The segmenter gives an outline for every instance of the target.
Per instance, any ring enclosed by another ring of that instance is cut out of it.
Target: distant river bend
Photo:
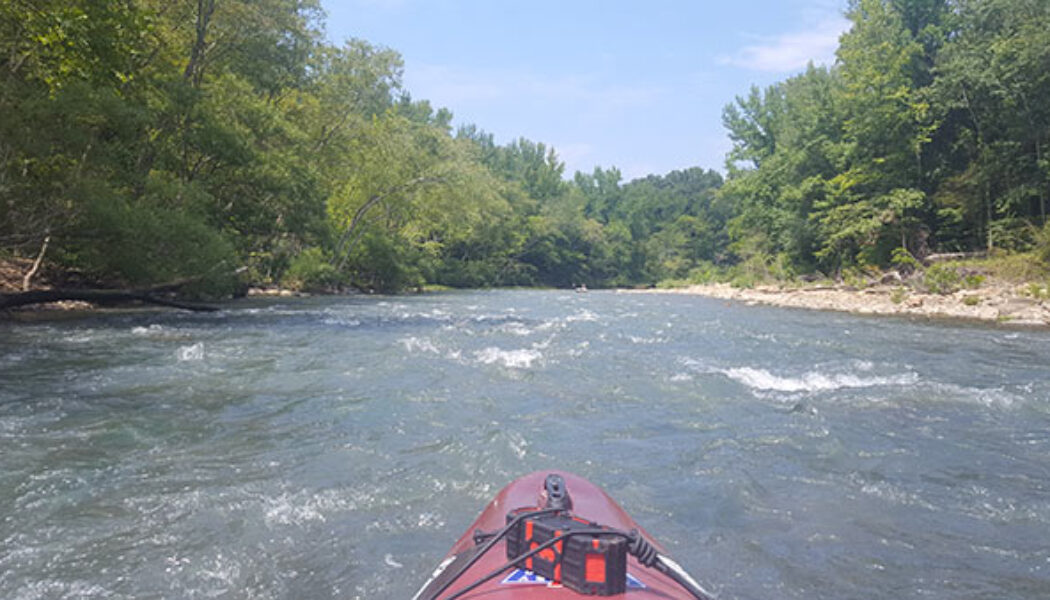
[[[39,323],[0,323],[0,598],[407,598],[496,490],[519,474],[553,467],[578,473],[600,484],[720,598],[1047,598],[1050,585],[1050,334],[736,305],[694,296],[494,291],[387,298],[363,297],[252,301],[215,314],[127,313]]]

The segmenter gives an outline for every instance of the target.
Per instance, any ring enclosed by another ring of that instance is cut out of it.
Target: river
[[[1050,598],[1050,333],[756,307],[681,295],[492,291],[381,298],[368,296],[244,301],[218,313],[136,312],[0,325],[0,599],[68,598],[408,598],[494,493],[521,473],[557,468],[583,475],[606,489],[695,576],[721,598],[1023,599]]]

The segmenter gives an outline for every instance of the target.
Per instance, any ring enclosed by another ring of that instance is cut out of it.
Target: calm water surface
[[[604,487],[720,598],[1040,598],[1050,598],[1050,334],[742,306],[688,296],[499,291],[388,298],[323,298],[241,304],[217,314],[136,313],[37,323],[0,323],[0,598],[408,598],[495,491],[520,474],[551,467],[577,472]]]

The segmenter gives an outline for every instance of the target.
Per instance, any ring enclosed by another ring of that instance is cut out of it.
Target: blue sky
[[[405,60],[404,84],[414,97],[453,111],[455,125],[473,124],[494,135],[500,145],[522,137],[554,147],[570,175],[577,170],[589,172],[596,166],[620,168],[625,180],[695,166],[722,170],[729,142],[721,123],[722,108],[753,85],[766,86],[803,70],[807,62],[832,64],[838,37],[849,25],[842,15],[847,0],[743,0],[723,2],[673,0],[560,0],[322,0],[327,14],[327,33],[333,44],[355,37],[399,51]]]

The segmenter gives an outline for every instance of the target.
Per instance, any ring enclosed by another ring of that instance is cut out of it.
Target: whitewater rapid
[[[1044,597],[1050,583],[1050,337],[1047,333],[750,307],[697,297],[497,291],[408,296],[253,300],[207,316],[172,312],[114,313],[72,320],[0,325],[0,597],[15,599],[104,597],[407,598],[492,495],[518,474],[554,468],[576,472],[601,485],[721,598]]]

